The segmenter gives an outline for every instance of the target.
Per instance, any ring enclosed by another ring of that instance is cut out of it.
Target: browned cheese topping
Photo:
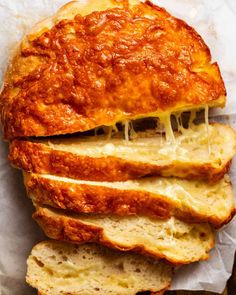
[[[35,136],[69,133],[88,130],[100,125],[111,125],[118,121],[140,117],[153,113],[157,114],[164,111],[168,112],[176,110],[214,104],[223,105],[224,99],[217,103],[220,97],[225,96],[225,88],[217,64],[211,64],[211,58],[209,50],[199,35],[190,27],[186,23],[171,16],[166,11],[147,2],[130,8],[115,8],[92,13],[86,16],[77,15],[73,20],[62,20],[53,27],[34,39],[28,38],[21,46],[20,51],[14,59],[6,78],[4,91],[1,96],[2,118],[6,138],[37,135]]]

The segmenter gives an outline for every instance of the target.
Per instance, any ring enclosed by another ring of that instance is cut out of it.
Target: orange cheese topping
[[[28,40],[21,48],[19,55],[15,60],[1,97],[2,116],[6,137],[29,136],[40,136],[75,132],[88,130],[101,125],[111,125],[115,122],[144,116],[148,114],[157,114],[182,109],[214,104],[222,106],[224,101],[218,99],[226,94],[217,64],[210,64],[210,52],[198,34],[182,21],[171,16],[164,10],[148,3],[140,4],[129,9],[126,4],[123,8],[116,8],[92,13],[86,16],[77,15],[73,20],[63,20],[34,40]],[[21,70],[24,63],[26,70]]]

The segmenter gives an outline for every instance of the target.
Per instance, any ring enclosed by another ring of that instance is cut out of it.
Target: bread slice
[[[170,113],[195,109],[202,109],[207,106],[212,107],[223,107],[225,103],[225,87],[217,63],[212,63],[209,49],[197,32],[183,21],[172,16],[164,9],[154,5],[149,0],[142,4],[139,0],[120,1],[106,0],[100,1],[91,0],[87,1],[73,1],[62,8],[52,17],[38,24],[24,39],[9,67],[5,77],[5,85],[0,99],[1,115],[4,128],[5,137],[9,139],[18,137],[39,136],[46,136],[86,131],[102,125],[110,126],[118,122],[146,117],[170,116]]]
[[[25,185],[29,196],[37,206],[48,205],[55,208],[64,209],[79,213],[96,213],[126,215],[143,215],[165,219],[174,216],[178,217],[183,220],[193,222],[210,222],[216,227],[220,227],[229,221],[233,216],[235,212],[232,186],[227,175],[220,181],[214,184],[210,184],[202,181],[191,181],[172,178],[145,178],[137,180],[132,180],[124,182],[97,182],[78,180],[48,175],[34,174],[24,173],[24,179]]]
[[[214,245],[214,231],[210,225],[206,223],[199,224],[193,223],[185,223],[173,217],[166,221],[147,218],[149,217],[136,216],[120,217],[112,215],[85,215],[67,214],[62,210],[58,210],[41,207],[34,213],[33,217],[39,224],[49,238],[76,243],[94,242],[124,251],[131,250],[145,254],[148,254],[158,258],[164,258],[169,261],[176,264],[185,264],[208,258],[208,252]]]
[[[101,246],[92,244],[86,245],[75,245],[54,241],[44,241],[34,247],[27,261],[28,265],[26,279],[31,286],[39,290],[40,294],[53,295],[122,295],[134,295],[138,292],[143,291],[151,291],[156,292],[165,289],[170,285],[172,273],[172,267],[166,263],[158,261],[132,253],[122,253],[118,251],[107,249]]]
[[[9,158],[12,164],[17,167],[31,172],[49,174],[78,179],[101,181],[123,181],[149,175],[175,176],[183,178],[194,179],[201,179],[215,181],[219,180],[227,171],[230,165],[231,160],[236,151],[236,134],[234,130],[228,126],[220,124],[211,124],[207,133],[205,123],[198,126],[194,125],[189,129],[183,130],[182,133],[175,133],[175,143],[166,141],[165,137],[153,132],[137,133],[135,138],[128,141],[123,139],[122,134],[118,133],[109,139],[105,135],[86,137],[79,137],[39,140],[35,141],[15,140],[11,143]]]

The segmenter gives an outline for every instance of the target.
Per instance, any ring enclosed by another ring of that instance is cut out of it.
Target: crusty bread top
[[[198,34],[184,22],[173,17],[163,9],[153,5],[149,0],[142,4],[137,0],[128,1],[96,0],[88,0],[85,6],[83,1],[75,1],[66,5],[53,17],[37,25],[33,30],[23,41],[7,72],[5,80],[5,86],[1,96],[2,120],[6,138],[10,138],[26,136],[46,136],[58,134],[72,133],[91,129],[101,125],[110,125],[122,120],[151,116],[158,116],[165,113],[209,106],[225,106],[225,89],[217,63],[211,64],[211,56],[208,48]]]

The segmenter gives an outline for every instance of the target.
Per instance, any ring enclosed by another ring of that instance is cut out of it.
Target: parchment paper
[[[7,144],[0,141],[0,295],[24,295],[37,294],[34,290],[27,286],[24,279],[26,268],[26,259],[33,245],[45,238],[39,228],[31,218],[33,208],[26,196],[20,172],[10,167],[7,159],[8,149]],[[166,8],[176,16],[182,18],[197,29],[211,48],[213,59],[218,61],[226,84],[228,95],[228,103],[225,109],[211,112],[211,117],[216,120],[230,123],[236,129],[236,5],[236,0],[159,0],[154,2]],[[216,247],[211,253],[210,260],[185,266],[177,271],[171,289],[204,290],[218,292],[222,292],[228,279],[231,274],[236,246],[236,219],[218,232]],[[6,66],[9,55],[16,43],[29,29],[33,24],[56,11],[67,0],[0,0],[0,80]],[[231,175],[234,186],[236,185],[236,162],[231,169]]]

